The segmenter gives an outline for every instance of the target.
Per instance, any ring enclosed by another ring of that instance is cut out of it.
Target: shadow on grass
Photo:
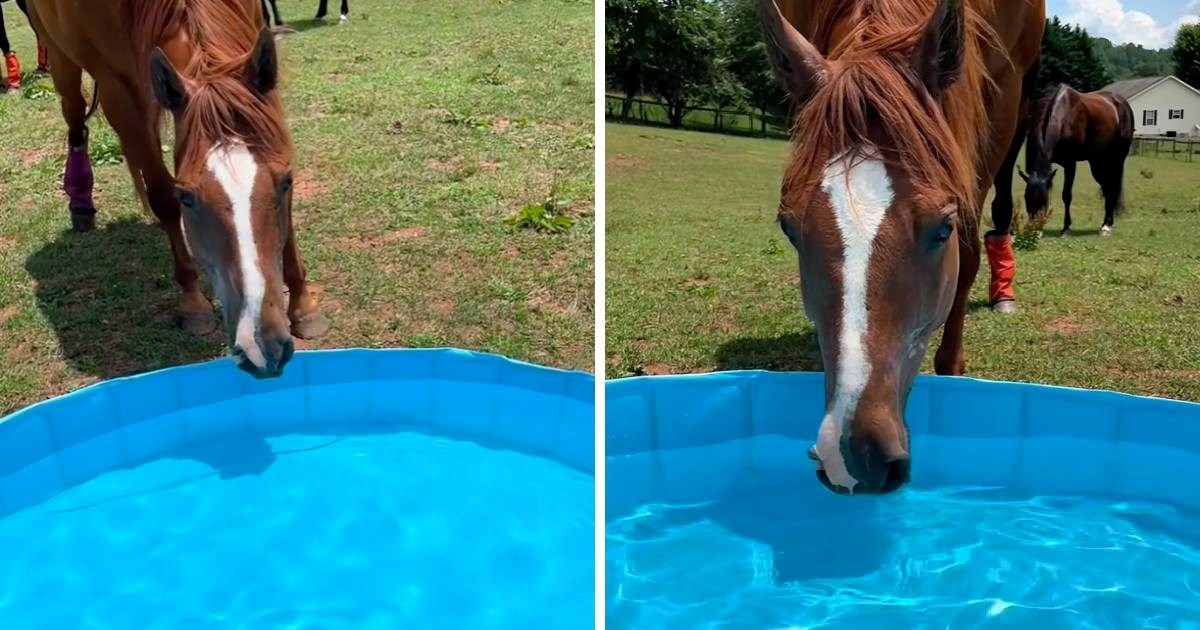
[[[281,32],[286,35],[290,32],[300,33],[318,28],[338,25],[338,19],[336,15],[331,19],[327,17],[322,19],[310,18],[290,21],[285,23],[277,33]]]
[[[36,283],[37,306],[57,336],[63,359],[75,370],[105,379],[180,364],[210,359],[223,355],[223,344],[218,332],[200,338],[181,331],[173,321],[178,292],[173,276],[171,253],[164,233],[157,227],[138,220],[122,220],[83,234],[66,231],[27,258],[25,267]]]
[[[729,341],[721,345],[715,353],[715,361],[719,370],[761,369],[783,371],[820,371],[822,367],[819,347],[814,330],[810,329],[797,333],[792,333],[770,338],[742,338]]]
[[[1099,237],[1099,228],[1080,229],[1073,226],[1068,236],[1064,237],[1061,234],[1061,225],[1057,228],[1043,228],[1043,238],[1063,238],[1070,239],[1076,237]]]

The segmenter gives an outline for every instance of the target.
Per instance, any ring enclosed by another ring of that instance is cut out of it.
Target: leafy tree
[[[1048,19],[1042,44],[1041,63],[1037,84],[1039,93],[1045,93],[1060,84],[1066,84],[1080,91],[1086,92],[1100,89],[1111,82],[1111,76],[1099,56],[1090,36],[1080,27],[1063,24],[1058,18]]]
[[[654,45],[657,25],[660,18],[660,4],[655,0],[606,0],[605,7],[606,53],[606,85],[624,93],[621,116],[628,118],[634,100],[646,87],[646,74],[655,61],[653,57],[660,48]]]
[[[1174,70],[1171,48],[1157,50],[1147,49],[1137,44],[1129,43],[1114,45],[1110,40],[1103,38],[1092,38],[1093,46],[1114,80],[1121,80],[1142,77],[1170,75]]]
[[[683,118],[691,108],[708,100],[712,95],[712,87],[720,81],[722,70],[722,60],[720,56],[725,46],[720,16],[715,6],[706,0],[659,0],[660,15],[654,34],[647,47],[653,51],[653,61],[648,63],[644,78],[644,87],[666,104],[670,125],[681,128]]]
[[[768,112],[783,113],[786,105],[786,95],[768,64],[755,0],[722,0],[720,6],[727,33],[727,58],[729,72],[745,89],[745,98],[761,115],[762,132],[766,133],[766,116]]]
[[[1175,76],[1195,88],[1200,89],[1200,24],[1182,25],[1176,35],[1173,53],[1175,68]]]

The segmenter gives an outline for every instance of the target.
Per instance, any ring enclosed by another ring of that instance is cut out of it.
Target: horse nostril
[[[889,493],[898,489],[907,483],[910,479],[911,461],[907,456],[895,459],[886,463],[886,474],[881,487],[881,493]]]

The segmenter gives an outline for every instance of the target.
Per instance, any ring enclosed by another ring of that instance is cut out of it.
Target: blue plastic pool
[[[806,454],[822,417],[823,385],[821,374],[735,372],[706,375],[623,379],[606,383],[606,589],[608,626],[615,628],[1184,628],[1200,625],[1200,405],[1112,393],[954,378],[919,378],[908,406],[913,458],[913,483],[903,491],[883,497],[838,497],[819,485]]]
[[[112,381],[29,408],[0,421],[0,626],[4,628],[592,628],[594,603],[593,378],[588,374],[559,371],[458,350],[352,350],[299,353],[280,380],[255,381],[224,360]]]

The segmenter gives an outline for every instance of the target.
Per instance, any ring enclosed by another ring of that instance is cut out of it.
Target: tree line
[[[671,126],[680,128],[688,111],[699,106],[728,111],[753,110],[763,116],[788,116],[786,97],[767,64],[754,0],[606,0],[606,88],[622,95],[621,118],[628,118],[635,99],[642,95],[662,102]],[[1037,87],[1045,92],[1063,82],[1081,91],[1095,91],[1119,79],[1172,74],[1200,89],[1200,25],[1184,25],[1179,31],[1173,48],[1153,51],[1134,44],[1115,45],[1107,39],[1091,37],[1084,29],[1048,18]]]

